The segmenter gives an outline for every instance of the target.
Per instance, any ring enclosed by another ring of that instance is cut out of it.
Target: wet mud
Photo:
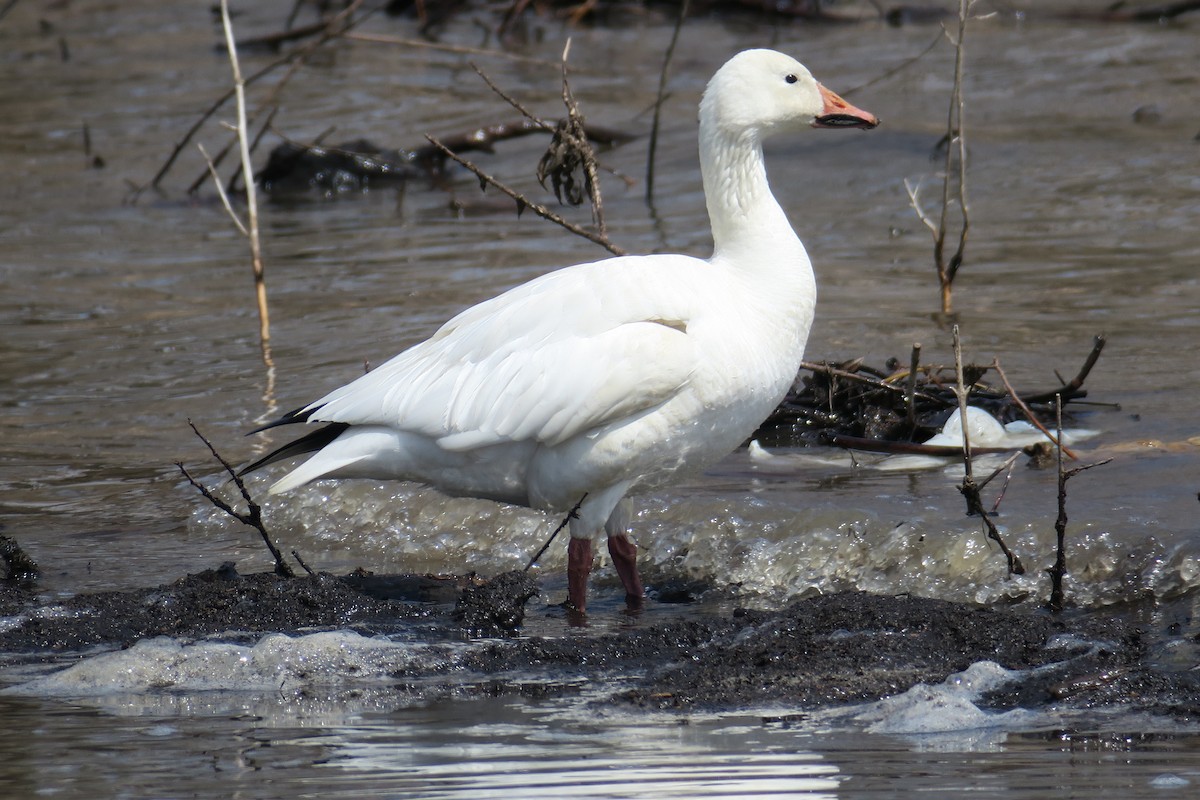
[[[1200,719],[1200,673],[1162,667],[1150,655],[1165,645],[1163,634],[1097,612],[1054,615],[1025,607],[986,607],[918,597],[844,593],[798,600],[778,611],[738,608],[726,613],[701,613],[682,606],[678,617],[654,624],[636,621],[615,630],[566,636],[531,636],[522,634],[526,602],[539,593],[535,580],[522,572],[507,573],[491,579],[319,574],[286,579],[270,573],[240,575],[231,563],[154,588],[86,594],[50,604],[11,582],[0,581],[0,606],[11,622],[0,633],[0,652],[57,661],[69,653],[124,647],[153,636],[250,640],[266,632],[300,633],[347,628],[368,635],[419,632],[428,641],[477,641],[453,672],[437,667],[396,676],[400,681],[421,678],[456,694],[576,695],[585,687],[603,703],[630,709],[697,711],[794,708],[800,711],[881,698],[923,683],[937,683],[981,660],[1023,672],[985,697],[984,706],[995,709],[1056,707],[1137,710],[1182,719]],[[1190,645],[1192,633],[1178,630],[1167,633]]]

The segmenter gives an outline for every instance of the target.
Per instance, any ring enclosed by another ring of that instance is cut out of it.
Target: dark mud
[[[152,636],[250,638],[269,632],[298,633],[324,629],[351,629],[370,635],[420,631],[433,642],[488,636],[469,652],[453,675],[445,675],[446,688],[461,693],[520,694],[535,685],[539,694],[576,694],[585,684],[618,706],[659,710],[725,710],[784,706],[805,709],[875,699],[903,691],[918,683],[936,683],[982,659],[1029,672],[984,699],[992,709],[1060,707],[1137,709],[1187,720],[1200,720],[1200,672],[1164,669],[1152,663],[1149,633],[1133,624],[1094,614],[1057,615],[1019,608],[990,608],[915,597],[849,593],[802,599],[779,611],[738,609],[726,614],[688,612],[669,622],[629,626],[604,633],[555,637],[521,636],[525,602],[539,591],[535,582],[523,573],[507,573],[488,582],[418,576],[326,575],[282,578],[272,574],[241,575],[229,564],[156,588],[82,595],[52,604],[37,601],[29,591],[0,581],[0,604],[13,622],[0,631],[0,650],[26,661],[103,647],[125,647]]]

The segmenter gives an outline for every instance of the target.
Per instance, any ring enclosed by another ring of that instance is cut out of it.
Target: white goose
[[[569,527],[568,604],[584,612],[595,538],[607,532],[608,549],[631,606],[642,603],[643,589],[627,527],[630,496],[712,464],[740,445],[780,402],[796,375],[813,318],[816,288],[810,260],[768,186],[761,144],[765,136],[806,127],[876,127],[877,117],[850,105],[815,81],[806,68],[789,56],[769,50],[749,50],[732,57],[711,79],[699,107],[700,164],[715,248],[708,261],[676,253],[621,257],[559,269],[461,312],[430,337],[368,373],[268,426],[297,422],[329,424],[246,467],[244,472],[309,451],[317,453],[270,488],[273,495],[322,478],[374,478],[421,482],[452,495],[479,497],[563,514],[583,500]]]

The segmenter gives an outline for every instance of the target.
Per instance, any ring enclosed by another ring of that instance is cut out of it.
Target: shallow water
[[[196,497],[172,462],[215,475],[186,421],[192,418],[232,461],[248,458],[266,444],[240,437],[255,421],[302,403],[421,338],[457,310],[555,266],[604,254],[460,179],[451,192],[416,184],[346,199],[268,202],[263,211],[275,368],[269,375],[260,355],[247,251],[209,187],[192,199],[183,190],[204,168],[191,146],[158,191],[127,201],[229,79],[206,5],[137,2],[44,9],[20,3],[0,21],[0,438],[0,522],[43,566],[50,593],[152,584],[232,558],[243,571],[268,565],[260,544]],[[1083,461],[1115,460],[1070,482],[1072,597],[1083,605],[1126,603],[1150,595],[1168,602],[1151,623],[1187,616],[1197,583],[1195,406],[1200,190],[1194,20],[1157,27],[995,19],[970,31],[968,102],[972,235],[954,297],[969,359],[999,358],[1019,389],[1041,390],[1074,373],[1101,331],[1110,342],[1086,386],[1099,405],[1074,421],[1102,432],[1081,449]],[[291,795],[444,786],[436,797],[518,790],[493,775],[508,769],[527,793],[578,778],[602,796],[637,794],[609,773],[627,738],[645,752],[642,796],[799,794],[915,792],[997,774],[994,796],[1059,796],[1037,780],[1085,761],[1113,787],[1170,794],[1154,780],[1175,769],[1196,772],[1191,738],[1135,740],[1006,735],[969,754],[938,760],[910,742],[846,733],[774,731],[738,722],[604,721],[579,729],[548,708],[495,701],[380,710],[366,722],[335,703],[329,718],[286,708],[267,725],[205,710],[203,694],[126,718],[85,706],[21,701],[5,713],[29,773],[5,779],[82,794],[97,769],[128,797],[161,795],[181,757],[199,794],[237,773],[262,797],[248,752],[291,781]],[[1014,580],[963,513],[954,470],[899,474],[810,461],[766,468],[739,453],[690,484],[639,501],[637,539],[648,551],[649,575],[738,583],[751,600],[767,602],[801,591],[857,588],[987,601],[1044,597],[1056,495],[1052,473],[1018,468],[997,521],[1031,569]],[[918,340],[928,361],[949,361],[949,334],[930,319],[936,299],[929,238],[907,203],[903,180],[921,181],[927,208],[938,194],[932,150],[944,126],[952,52],[943,46],[894,77],[850,95],[885,121],[872,133],[823,131],[767,147],[773,185],[814,258],[821,292],[809,359],[905,357]],[[709,246],[694,150],[694,105],[709,74],[735,49],[768,44],[797,54],[835,91],[869,82],[918,53],[937,35],[936,27],[809,26],[706,17],[686,27],[665,110],[653,214],[643,202],[644,138],[602,156],[636,185],[605,176],[605,206],[614,239],[629,250],[705,252]],[[552,524],[530,513],[399,486],[315,486],[268,505],[269,522],[283,541],[321,569],[496,571],[525,563]],[[331,47],[289,86],[275,126],[294,138],[366,136],[396,147],[513,116],[457,54],[356,42]],[[589,120],[645,134],[669,23],[652,15],[637,23],[572,31],[573,86]],[[524,52],[550,62],[544,67],[479,56],[490,76],[548,117],[560,111],[556,61],[567,31],[545,21],[532,26]],[[530,192],[540,143],[525,139],[473,160]],[[565,757],[538,777],[510,760],[543,763],[574,735],[608,759],[581,775]],[[237,20],[242,32],[276,30],[290,3],[257,3]],[[444,31],[447,42],[488,45],[469,14]],[[670,772],[683,763],[730,768],[710,781]],[[543,561],[547,590],[561,593],[560,553]],[[365,29],[410,37],[412,22],[378,19]],[[478,764],[480,780],[444,779],[448,765]],[[228,135],[211,124],[197,138],[215,152]],[[1134,110],[1154,106],[1158,121],[1135,123]],[[102,169],[84,154],[84,126]],[[248,72],[271,56],[244,53]],[[481,549],[476,533],[498,531]]]

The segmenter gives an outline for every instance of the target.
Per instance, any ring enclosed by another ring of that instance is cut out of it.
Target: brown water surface
[[[151,584],[233,558],[244,571],[268,564],[250,532],[213,511],[181,481],[175,460],[214,475],[186,422],[192,420],[236,462],[265,445],[240,435],[257,421],[307,401],[425,336],[455,311],[556,266],[604,256],[603,250],[532,217],[460,174],[449,190],[413,184],[330,201],[315,196],[265,202],[262,218],[271,307],[273,374],[261,360],[247,250],[209,186],[187,195],[204,162],[191,144],[160,188],[130,199],[229,80],[207,4],[96,1],[51,8],[23,2],[0,21],[0,524],[45,566],[44,588],[60,592]],[[1094,24],[1000,15],[971,27],[966,83],[972,235],[954,299],[969,359],[985,363],[998,356],[1017,387],[1042,390],[1078,369],[1098,332],[1110,342],[1086,386],[1097,405],[1070,424],[1100,431],[1081,450],[1082,460],[1115,459],[1071,481],[1072,596],[1084,605],[1189,597],[1198,583],[1196,403],[1200,233],[1200,73],[1193,20],[1169,25]],[[685,26],[664,110],[654,207],[644,204],[645,137],[602,155],[605,163],[634,182],[604,176],[605,206],[614,239],[628,250],[706,253],[710,245],[695,153],[695,105],[706,80],[732,51],[766,44],[798,55],[823,82],[884,119],[872,133],[821,131],[768,145],[771,183],[813,256],[821,292],[809,359],[902,358],[920,341],[928,361],[950,361],[949,333],[932,319],[936,298],[929,236],[910,208],[903,181],[919,184],[927,210],[936,207],[940,161],[930,158],[945,126],[953,53],[944,44],[898,74],[851,93],[921,52],[938,33],[937,27],[819,26],[705,15]],[[655,577],[700,577],[769,599],[810,589],[861,588],[989,601],[1044,597],[1055,504],[1054,473],[1018,468],[998,520],[1031,569],[1015,580],[962,513],[955,472],[892,473],[805,461],[765,470],[741,452],[691,484],[639,501],[638,533]],[[495,572],[524,562],[550,529],[540,516],[402,486],[317,485],[268,505],[273,530],[319,568]],[[368,137],[395,147],[513,117],[458,53],[342,41],[305,66],[285,91],[274,126],[296,139]],[[645,135],[670,22],[649,13],[641,23],[569,30],[547,20],[531,24],[521,53],[546,60],[546,65],[475,56],[492,78],[548,118],[560,113],[557,57],[570,34],[573,86],[589,120]],[[544,198],[530,176],[543,144],[523,139],[474,158],[492,173]],[[119,742],[184,741],[197,734],[181,721],[112,724]],[[246,33],[278,29],[291,3],[252,3],[236,21]],[[354,759],[374,748],[378,730],[349,727],[340,715],[319,737],[353,740]],[[473,11],[448,24],[443,41],[491,47]],[[814,760],[786,768],[815,782],[777,791],[819,796],[830,771]],[[537,742],[572,725],[524,718],[511,724]],[[1130,755],[1121,780],[1145,788],[1158,768]],[[364,30],[414,37],[413,21],[378,18]],[[71,712],[53,711],[47,725],[69,738],[85,724]],[[196,138],[214,153],[229,134],[210,124]],[[946,765],[948,780],[976,774],[978,763]],[[550,554],[544,580],[553,593],[562,555]],[[308,733],[293,729],[286,738],[303,762]],[[733,740],[724,753],[759,747],[738,728]],[[862,769],[876,770],[872,755],[841,755]],[[248,73],[275,56],[245,52]],[[682,738],[665,752],[698,754]]]

